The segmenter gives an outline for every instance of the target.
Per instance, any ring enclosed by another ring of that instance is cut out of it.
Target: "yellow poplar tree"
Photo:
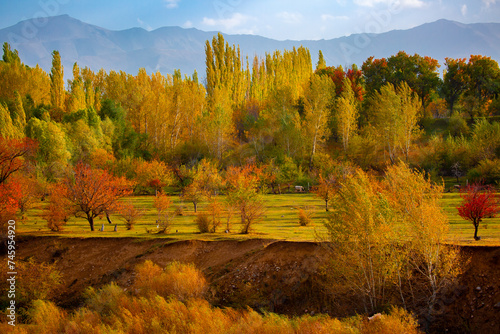
[[[62,109],[64,108],[65,100],[64,77],[63,67],[61,63],[61,59],[60,55],[58,51],[54,50],[52,53],[53,58],[52,61],[52,67],[50,77],[51,83],[50,87],[51,101],[52,106],[56,108]]]
[[[327,120],[329,112],[329,108],[334,96],[334,85],[331,79],[326,76],[312,75],[309,83],[306,87],[304,95],[305,115],[305,129],[307,137],[310,141],[308,144],[309,150],[309,168],[312,168],[314,156],[316,152],[318,145],[322,142],[326,140],[330,133]]]
[[[349,146],[349,141],[352,135],[356,130],[357,126],[358,110],[357,111],[358,105],[354,93],[352,89],[350,80],[345,77],[343,84],[343,90],[340,96],[336,102],[337,133],[342,140],[342,143],[344,151],[347,151]]]

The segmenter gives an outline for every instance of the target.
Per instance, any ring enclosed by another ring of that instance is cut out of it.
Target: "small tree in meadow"
[[[299,222],[300,226],[309,226],[312,221],[313,212],[310,207],[305,207],[303,208],[298,208],[298,214]]]
[[[479,240],[478,233],[479,225],[484,218],[492,218],[500,212],[500,203],[493,191],[490,187],[485,187],[480,184],[475,183],[467,186],[461,191],[460,195],[463,200],[461,205],[457,209],[460,216],[465,219],[471,221],[475,229],[474,236],[474,240]]]
[[[153,205],[157,211],[157,226],[160,233],[168,233],[171,226],[174,214],[169,212],[169,208],[172,206],[172,202],[169,196],[163,193],[159,193],[155,198]]]
[[[47,226],[50,230],[55,231],[62,231],[62,226],[67,223],[73,213],[71,209],[71,205],[66,196],[65,187],[60,183],[53,185],[50,189],[50,194],[48,198],[49,205],[45,209],[42,214],[42,218],[47,221]]]
[[[329,203],[333,198],[338,188],[338,182],[336,177],[333,173],[324,178],[320,173],[319,178],[319,185],[315,188],[314,192],[315,192],[317,196],[324,200],[325,204],[325,210],[329,212]]]
[[[122,206],[119,211],[121,217],[125,222],[127,230],[132,230],[134,225],[136,224],[138,220],[142,217],[144,212],[143,211],[132,204],[128,204],[126,205],[122,205]]]
[[[252,226],[256,221],[260,220],[264,212],[264,207],[263,202],[257,188],[258,182],[258,169],[251,165],[248,165],[242,168],[238,167],[230,167],[226,175],[227,185],[227,200],[229,205],[238,211],[241,219],[241,233],[248,234]]]
[[[130,194],[131,194],[131,183],[124,178],[115,177],[104,170],[94,169],[90,166],[81,162],[78,163],[73,172],[68,175],[63,182],[64,186],[64,193],[69,205],[68,209],[74,212],[75,216],[85,218],[89,223],[91,231],[94,231],[94,219],[102,216],[109,212],[113,212],[119,208],[119,199]]]

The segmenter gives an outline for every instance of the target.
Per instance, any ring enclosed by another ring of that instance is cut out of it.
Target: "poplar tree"
[[[69,103],[69,111],[72,112],[85,109],[86,107],[86,101],[83,82],[81,77],[79,68],[77,64],[78,63],[74,63],[73,70],[73,79],[71,83],[71,89]]]
[[[344,151],[347,151],[349,144],[349,140],[355,130],[357,125],[358,111],[357,101],[349,79],[345,78],[343,82],[343,89],[341,94],[336,103],[337,132],[338,136],[342,139],[342,143]]]
[[[60,55],[58,51],[54,50],[52,53],[53,58],[52,63],[52,67],[50,77],[51,83],[50,87],[51,101],[52,106],[56,108],[63,109],[65,101],[64,79],[64,75],[63,68],[61,61]]]
[[[304,124],[307,137],[310,141],[308,144],[310,152],[309,155],[309,168],[312,169],[314,156],[316,152],[319,143],[325,140],[329,135],[330,130],[327,125],[328,124],[327,119],[329,111],[329,106],[334,98],[334,86],[331,80],[327,76],[313,75],[305,90],[304,98],[305,112],[305,120]]]

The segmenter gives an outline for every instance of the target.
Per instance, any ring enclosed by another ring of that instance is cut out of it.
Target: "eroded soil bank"
[[[331,298],[325,285],[321,280],[324,261],[328,258],[328,252],[321,244],[310,242],[293,242],[259,239],[240,241],[179,241],[163,239],[147,240],[128,238],[83,238],[31,237],[25,236],[20,238],[17,253],[17,260],[32,258],[38,262],[55,262],[58,269],[62,272],[64,281],[57,297],[58,304],[67,308],[78,307],[82,300],[82,292],[89,286],[99,287],[112,281],[129,290],[134,278],[134,266],[148,259],[162,266],[173,260],[193,263],[204,272],[211,285],[208,298],[214,305],[240,307],[249,306],[257,310],[261,309],[291,315],[326,313],[336,317],[351,315],[363,311],[351,298],[335,299]],[[467,333],[498,333],[500,326],[500,247],[462,247],[461,252],[471,259],[460,278],[458,286],[441,297],[438,309],[432,323],[432,329],[436,332]]]

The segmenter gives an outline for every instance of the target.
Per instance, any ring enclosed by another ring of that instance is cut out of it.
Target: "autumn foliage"
[[[231,167],[228,171],[226,176],[227,188],[227,198],[228,204],[236,209],[240,216],[241,222],[241,233],[248,234],[251,228],[254,223],[261,219],[264,213],[264,205],[261,197],[258,192],[258,186],[260,170],[251,164],[244,167]]]
[[[50,187],[50,193],[48,199],[48,204],[42,214],[42,218],[47,221],[47,226],[50,230],[55,231],[61,231],[70,218],[74,213],[70,203],[67,197],[66,189],[62,183],[58,183]]]
[[[3,138],[0,134],[0,223],[2,234],[4,231],[4,227],[8,220],[13,219],[20,208],[26,210],[29,206],[33,187],[27,190],[25,186],[30,182],[20,175],[17,180],[13,179],[14,174],[22,169],[24,165],[24,158],[33,153],[36,149],[36,143],[29,139],[9,139]]]
[[[500,212],[500,202],[496,196],[492,188],[481,185],[476,183],[469,185],[462,189],[460,195],[463,201],[461,205],[457,207],[458,212],[461,217],[472,222],[474,229],[474,239],[479,241],[480,237],[477,236],[479,225],[484,218],[492,218]]]
[[[94,169],[80,161],[75,168],[73,173],[67,176],[64,181],[65,189],[65,196],[70,204],[70,208],[76,216],[85,218],[89,223],[91,231],[94,231],[94,219],[119,209],[120,204],[119,199],[132,193],[131,182],[123,178],[115,177],[104,170]]]
[[[149,260],[136,267],[136,278],[133,284],[134,292],[132,293],[113,283],[98,289],[90,288],[86,291],[84,305],[71,312],[62,309],[46,299],[34,300],[28,311],[28,325],[21,324],[15,328],[20,333],[88,333],[93,332],[106,333],[112,331],[127,333],[281,333],[285,334],[306,333],[335,333],[344,334],[356,332],[365,334],[376,333],[385,334],[400,333],[415,334],[419,333],[417,322],[408,311],[397,308],[391,308],[388,314],[381,314],[376,320],[368,321],[365,317],[359,316],[340,320],[326,316],[310,316],[290,317],[269,313],[262,313],[249,309],[218,308],[213,306],[203,298],[207,288],[207,283],[202,273],[191,264],[172,262],[163,269]],[[0,323],[0,330],[11,331],[6,324]]]

